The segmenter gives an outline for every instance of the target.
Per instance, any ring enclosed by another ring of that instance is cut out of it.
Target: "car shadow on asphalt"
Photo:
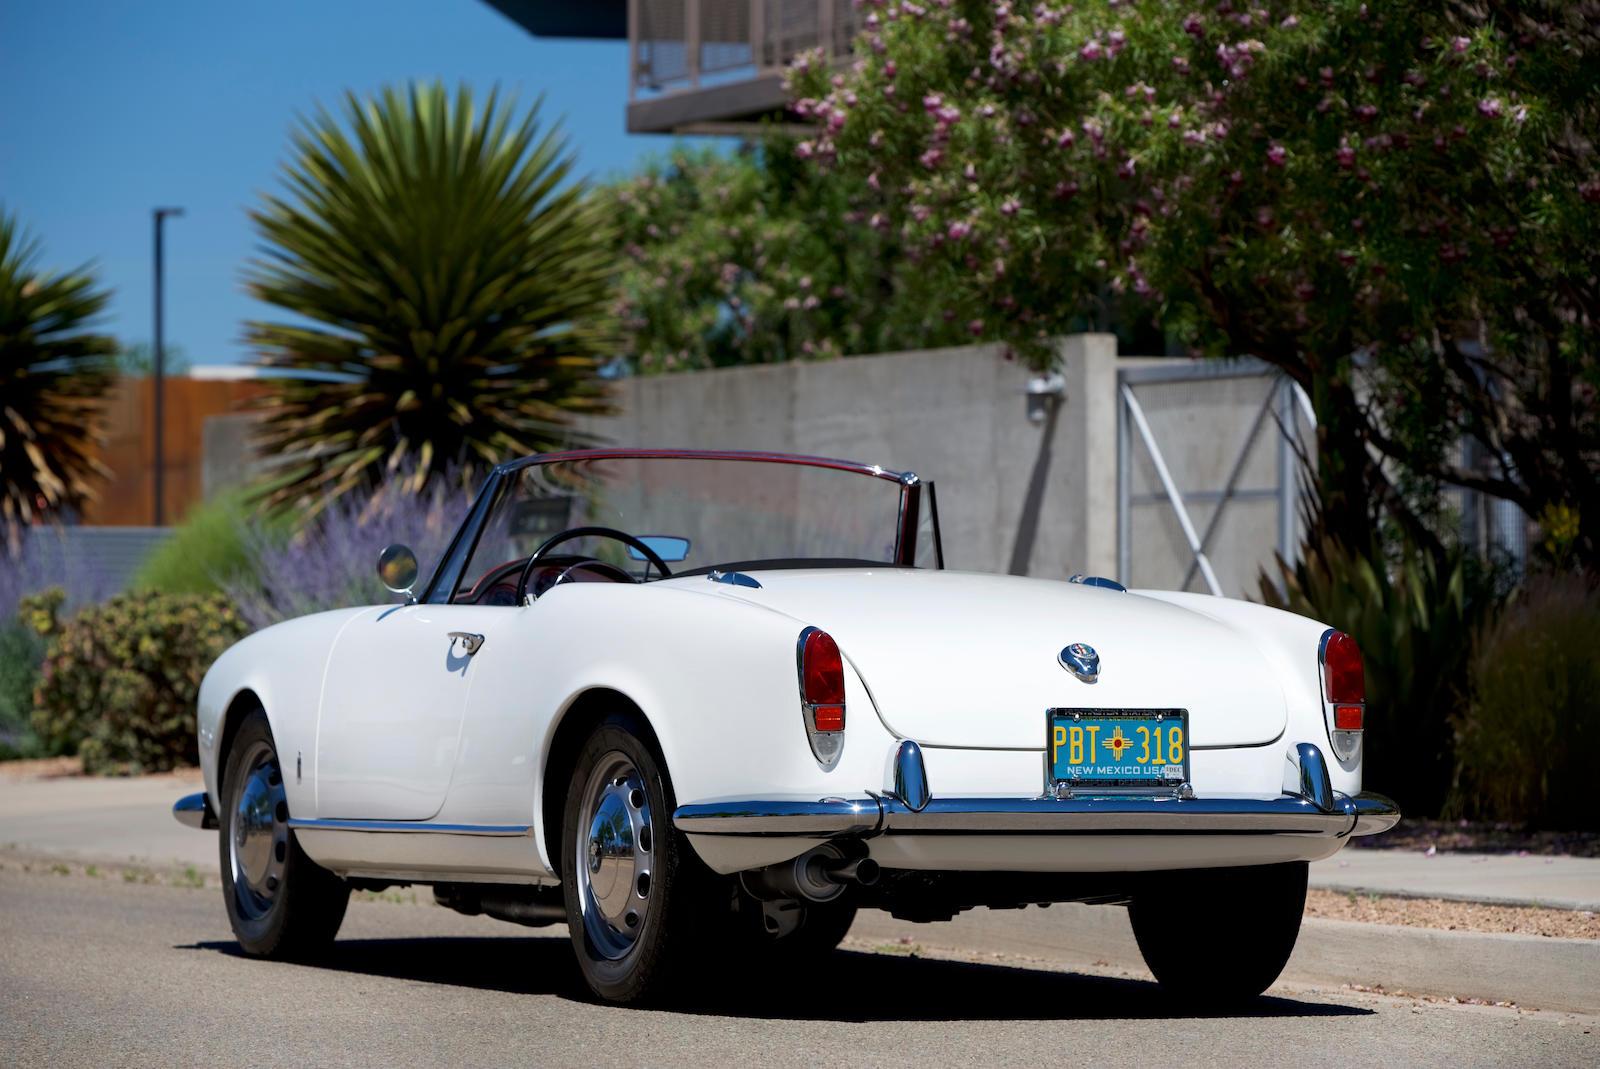
[[[654,1008],[681,1013],[761,1019],[835,1021],[839,1022],[1141,1019],[1220,1016],[1254,1018],[1363,1016],[1375,1011],[1302,997],[1265,996],[1225,1013],[1193,1011],[1173,1001],[1154,982],[1013,966],[839,950],[806,977],[781,968],[746,968],[693,988]],[[303,967],[517,994],[547,995],[589,1003],[597,1001],[581,980],[566,937],[427,937],[406,939],[340,939],[327,955]],[[178,947],[244,957],[235,942],[211,941]],[[828,977],[826,986],[815,982],[818,974]]]

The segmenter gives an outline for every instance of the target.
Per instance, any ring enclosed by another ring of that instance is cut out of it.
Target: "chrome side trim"
[[[489,825],[432,823],[426,822],[327,818],[319,819],[291,817],[288,822],[290,829],[312,831],[334,831],[376,833],[428,833],[485,836],[519,836],[531,834],[532,825]]]
[[[203,792],[183,796],[173,804],[172,811],[174,818],[180,823],[188,827],[204,830],[213,830],[219,827],[218,820],[210,805],[207,795]]]
[[[899,801],[912,811],[921,812],[932,799],[920,746],[914,741],[908,739],[900,741],[896,754],[894,770],[894,792]]]

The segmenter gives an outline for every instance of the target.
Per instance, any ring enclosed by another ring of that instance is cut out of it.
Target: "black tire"
[[[599,998],[622,1004],[661,1001],[676,985],[692,980],[706,956],[708,938],[714,936],[716,904],[725,899],[727,884],[706,868],[670,821],[676,800],[664,763],[640,719],[619,712],[599,722],[578,752],[569,780],[563,811],[560,868],[571,941],[584,979]],[[607,841],[605,858],[615,858],[615,869],[603,869],[590,851],[592,830],[600,819],[599,810],[580,828],[587,802],[590,811],[611,804],[614,816],[630,821],[625,850],[621,837]],[[611,800],[595,802],[594,790]],[[639,875],[645,875],[644,894],[640,894]],[[619,898],[619,886],[632,897]],[[628,924],[630,912],[638,923]]]
[[[346,882],[315,863],[301,849],[293,831],[286,828],[287,805],[282,796],[282,773],[266,714],[258,707],[241,723],[228,749],[222,775],[218,841],[222,885],[229,920],[240,945],[247,955],[275,959],[306,959],[324,952],[337,934],[348,904],[350,889]],[[265,875],[271,887],[252,888],[252,869],[258,878],[263,872],[248,859],[261,857],[261,846],[271,847]],[[272,804],[242,808],[242,791],[253,790]]]
[[[1163,988],[1188,1005],[1223,1008],[1245,1002],[1261,994],[1277,979],[1295,947],[1304,909],[1308,870],[1305,862],[1260,867],[1186,871],[1172,874],[1157,885],[1135,894],[1129,908],[1131,925],[1145,962]]]

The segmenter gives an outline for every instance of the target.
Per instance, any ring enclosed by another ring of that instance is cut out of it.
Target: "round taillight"
[[[1329,635],[1322,650],[1325,696],[1327,701],[1334,704],[1365,702],[1364,674],[1362,656],[1355,640],[1345,633],[1335,631]]]

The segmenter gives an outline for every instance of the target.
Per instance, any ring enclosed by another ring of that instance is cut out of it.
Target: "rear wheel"
[[[1131,924],[1144,960],[1163,988],[1185,1001],[1197,1005],[1227,1005],[1249,1000],[1265,991],[1279,976],[1295,947],[1305,903],[1308,867],[1305,862],[1261,867],[1189,871],[1177,874],[1161,886],[1135,894],[1129,908]]]
[[[663,764],[641,723],[634,717],[616,714],[596,727],[580,750],[572,772],[564,808],[562,847],[563,888],[571,938],[581,971],[592,990],[603,999],[623,1003],[656,1000],[690,974],[696,955],[704,952],[711,904],[717,901],[717,882],[670,823],[675,801]]]
[[[349,885],[305,856],[287,823],[289,815],[281,766],[265,713],[259,708],[247,715],[230,745],[221,782],[222,807],[219,816],[219,857],[224,895],[230,923],[242,948],[250,955],[271,958],[297,958],[315,955],[332,943],[348,905]]]

